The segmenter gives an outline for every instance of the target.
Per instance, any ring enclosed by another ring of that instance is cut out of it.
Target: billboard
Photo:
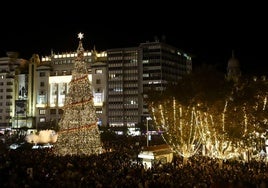
[[[19,91],[18,95],[20,99],[26,99],[27,97],[28,92],[27,89],[28,85],[27,84],[27,75],[23,74],[19,74],[21,75],[18,75]]]
[[[15,103],[15,110],[16,116],[19,116],[26,117],[27,104],[27,100],[16,100]]]

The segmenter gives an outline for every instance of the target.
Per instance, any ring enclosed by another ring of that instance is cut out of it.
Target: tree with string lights
[[[259,157],[258,154],[263,150],[265,143],[268,143],[267,134],[267,127],[268,123],[267,116],[268,111],[267,105],[268,83],[265,76],[251,78],[243,77],[238,82],[234,83],[228,81],[222,76],[211,69],[207,68],[206,69],[184,78],[178,85],[167,88],[166,92],[158,93],[152,93],[149,97],[150,110],[153,116],[155,125],[164,131],[163,137],[175,152],[186,159],[198,153],[198,148],[202,149],[202,155],[220,159],[220,163],[224,160],[229,158],[244,160],[249,160],[253,157]]]
[[[164,92],[154,93],[156,92],[149,93],[149,103],[151,112],[156,126],[163,131],[162,135],[167,144],[172,148],[175,153],[182,157],[186,164],[187,159],[195,155],[202,150],[204,150],[207,140],[215,137],[209,134],[215,133],[211,129],[214,123],[213,118],[210,113],[210,108],[223,98],[225,98],[226,94],[229,92],[228,85],[225,85],[224,79],[224,75],[215,71],[213,67],[204,67],[193,74],[184,76],[184,78],[175,85],[168,86]],[[222,88],[226,88],[226,90],[222,90]],[[223,105],[218,105],[216,106],[220,107]]]
[[[85,155],[100,154],[102,151],[102,147],[99,129],[97,123],[97,117],[95,113],[95,110],[93,101],[93,97],[91,89],[91,84],[88,77],[88,73],[86,63],[84,60],[84,49],[82,43],[83,34],[79,32],[78,36],[79,40],[79,45],[77,51],[77,56],[74,64],[74,68],[72,72],[72,78],[68,85],[68,91],[66,96],[63,115],[59,123],[59,128],[57,141],[54,146],[54,150],[55,154],[60,156],[71,155]]]
[[[183,158],[183,163],[186,164],[187,160],[198,152],[202,144],[205,130],[203,125],[203,121],[205,121],[203,113],[194,107],[188,107],[182,106],[174,97],[173,100],[164,100],[159,103],[152,106],[152,113],[153,119],[156,125],[159,129],[164,131],[162,135],[166,143],[171,147],[174,152]]]

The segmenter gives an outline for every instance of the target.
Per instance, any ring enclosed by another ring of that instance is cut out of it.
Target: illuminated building
[[[133,48],[129,48],[111,49],[107,51],[108,62],[108,85],[107,100],[108,122],[110,127],[128,127],[128,131],[135,131],[135,127],[140,123],[140,118],[142,114],[142,80],[141,73],[142,69],[139,57],[139,48],[135,47]]]
[[[108,124],[112,127],[127,127],[130,132],[134,131],[139,125],[144,124],[146,118],[149,114],[147,106],[143,98],[147,97],[146,92],[151,89],[153,89],[160,92],[166,89],[167,84],[176,84],[185,74],[189,74],[192,70],[192,61],[190,56],[174,47],[169,45],[164,42],[161,42],[157,41],[151,42],[141,43],[138,47],[128,48],[107,49],[108,78],[107,105]]]
[[[58,54],[52,52],[50,56],[43,57],[40,65],[36,69],[38,73],[36,78],[37,82],[36,88],[38,92],[36,96],[36,109],[37,111],[36,116],[37,124],[37,128],[43,129],[47,127],[50,128],[56,128],[59,121],[63,112],[62,107],[63,109],[65,98],[66,93],[68,90],[68,84],[71,80],[72,74],[73,64],[77,56],[77,52]],[[107,83],[106,82],[106,69],[105,65],[106,57],[106,52],[98,53],[94,50],[95,51],[85,51],[84,54],[85,61],[87,64],[89,75],[88,74],[89,79],[92,83],[92,89],[94,97],[94,105],[96,105],[97,113],[99,120],[100,125],[106,124],[105,107],[105,92]],[[91,76],[94,75],[94,78]]]
[[[175,85],[183,76],[192,72],[192,60],[191,56],[181,50],[180,50],[173,46],[169,45],[164,42],[160,42],[158,39],[153,42],[140,43],[140,48],[141,56],[143,72],[142,71],[143,89],[143,98],[147,98],[147,92],[150,90],[155,90],[156,92],[160,92],[165,90],[168,84]],[[143,122],[147,119],[145,117],[149,115],[147,104],[143,101],[143,118],[142,120]]]
[[[136,47],[116,48],[103,51],[99,53],[94,49],[90,51],[84,50],[84,60],[87,64],[89,81],[91,81],[95,107],[99,125],[103,126],[127,128],[131,134],[135,134],[134,130],[144,124],[147,116],[149,116],[148,110],[144,100],[147,91],[152,88],[158,91],[163,91],[168,83],[174,84],[184,75],[192,72],[192,61],[190,56],[182,51],[165,43],[157,41],[142,43]],[[50,55],[40,57],[35,53],[27,63],[28,67],[26,73],[16,73],[14,79],[14,83],[20,82],[20,86],[16,86],[12,91],[14,96],[12,106],[16,103],[21,105],[21,102],[27,106],[27,114],[23,113],[19,116],[15,112],[14,106],[11,113],[2,116],[2,121],[7,118],[6,122],[12,122],[12,128],[18,128],[25,126],[40,129],[56,128],[63,112],[63,107],[66,93],[68,90],[68,84],[71,80],[74,61],[77,56],[77,52],[56,53],[52,51]],[[21,93],[19,88],[24,86],[27,88],[27,97],[19,95]],[[2,112],[7,111],[1,107]],[[1,74],[3,79],[5,74]],[[1,94],[2,99],[5,97]],[[24,125],[21,123],[23,119]]]
[[[32,91],[32,80],[28,79],[31,74],[31,67],[28,61],[24,59],[18,58],[19,53],[15,52],[7,52],[7,57],[0,58],[0,128],[10,128],[11,126],[14,128],[26,127],[31,127],[33,122],[33,117],[32,110],[34,106],[32,95],[29,95],[29,91]]]
[[[143,68],[143,88],[145,92],[153,88],[158,91],[163,91],[168,83],[175,84],[185,75],[191,73],[192,69],[192,64],[191,57],[185,53],[176,49],[176,48],[165,43],[162,43],[158,41],[153,42],[148,42],[140,44]]]

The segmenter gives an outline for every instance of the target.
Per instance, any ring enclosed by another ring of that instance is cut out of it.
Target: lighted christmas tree
[[[79,45],[77,51],[77,56],[74,64],[74,68],[72,72],[72,78],[68,85],[68,91],[65,99],[64,112],[62,117],[59,123],[59,129],[57,142],[55,143],[54,148],[55,154],[60,156],[71,155],[85,155],[100,154],[102,150],[100,135],[99,129],[97,123],[97,117],[96,117],[91,88],[91,84],[88,77],[88,73],[86,64],[84,60],[84,49],[82,43],[83,34],[79,32],[78,36],[79,40]]]

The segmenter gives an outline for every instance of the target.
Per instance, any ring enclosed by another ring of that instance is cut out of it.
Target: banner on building
[[[21,116],[26,117],[27,104],[27,100],[16,100],[15,103],[15,108],[16,116]]]
[[[27,76],[25,74],[22,74],[18,75],[19,90],[18,97],[19,95],[19,99],[26,99],[27,97],[28,92],[27,89],[28,85],[27,84]]]

